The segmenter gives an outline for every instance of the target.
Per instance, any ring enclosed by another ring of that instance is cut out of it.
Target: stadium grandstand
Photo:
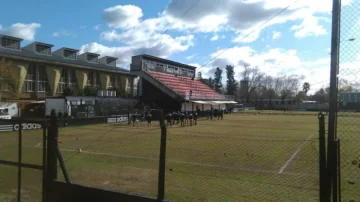
[[[132,56],[131,70],[131,74],[139,76],[138,94],[141,101],[150,105],[155,105],[160,108],[172,110],[193,111],[196,109],[200,109],[202,111],[209,110],[212,108],[217,108],[222,109],[226,108],[227,104],[236,103],[233,96],[223,95],[218,93],[203,83],[199,80],[195,79],[195,75],[196,67],[156,57],[144,54],[143,55]]]

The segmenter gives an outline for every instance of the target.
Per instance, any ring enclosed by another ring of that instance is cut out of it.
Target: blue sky
[[[224,67],[228,64],[234,65],[238,78],[243,70],[244,63],[259,67],[263,71],[272,76],[287,74],[304,75],[307,82],[316,83],[328,79],[331,30],[331,0],[323,0],[316,2],[309,0],[301,0],[294,4],[290,1],[276,0],[246,0],[242,1],[230,0],[201,0],[196,4],[196,0],[125,0],[119,1],[107,0],[86,2],[65,0],[57,1],[34,0],[30,1],[10,0],[1,0],[0,33],[16,36],[25,39],[23,45],[36,41],[46,42],[55,45],[54,50],[63,47],[68,47],[91,52],[118,57],[119,66],[127,68],[131,61],[132,56],[143,52],[197,66],[209,63],[199,70],[206,76],[210,76],[216,66]],[[341,23],[345,28],[342,34],[342,40],[349,38],[356,38],[360,30],[360,18],[355,15],[355,8],[360,8],[360,3],[352,0],[343,0],[343,19],[347,20]],[[342,61],[347,68],[354,68],[347,63],[355,63],[360,51],[350,51]],[[290,4],[292,4],[289,9],[259,29],[260,24]],[[344,47],[359,45],[360,36],[358,40],[350,43],[344,42]],[[248,37],[243,37],[252,30],[256,31]],[[209,62],[215,55],[219,56],[214,60]]]

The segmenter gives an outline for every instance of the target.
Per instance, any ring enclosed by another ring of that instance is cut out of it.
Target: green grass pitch
[[[304,113],[292,115],[280,112],[271,114],[237,114],[225,115],[224,120],[200,120],[197,126],[175,127],[168,129],[166,166],[165,199],[172,201],[315,201],[319,200],[318,165],[318,121],[316,113]],[[72,182],[103,188],[155,197],[157,193],[158,166],[160,139],[160,131],[156,121],[149,130],[145,123],[136,128],[131,127],[126,124],[103,124],[60,128],[60,147]],[[343,201],[360,200],[360,168],[352,161],[360,157],[360,132],[359,128],[360,116],[343,114],[338,120],[338,135],[341,140],[342,154],[341,158],[342,190]],[[42,130],[23,131],[23,162],[41,165],[42,153]],[[0,201],[13,201],[16,196],[17,180],[17,168],[0,164]],[[41,171],[23,169],[22,195],[25,201],[41,201]],[[0,159],[17,161],[17,132],[0,133]],[[63,180],[60,168],[57,177]]]

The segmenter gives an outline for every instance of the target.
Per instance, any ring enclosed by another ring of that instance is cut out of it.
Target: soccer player
[[[181,113],[180,118],[181,127],[184,127],[185,125],[184,120],[185,118],[185,114],[183,113]]]
[[[151,128],[152,115],[150,109],[146,114],[146,119],[148,123],[148,128]]]
[[[189,113],[189,117],[190,125],[191,127],[193,123],[193,114],[191,113]]]
[[[198,125],[197,124],[198,115],[196,111],[194,114],[194,125]]]
[[[138,127],[137,118],[138,115],[137,112],[135,112],[132,114],[132,117],[133,127],[136,127],[134,126]]]
[[[171,126],[169,127],[171,127],[172,123],[171,124],[172,120],[172,114],[170,111],[166,116],[167,123],[167,127]]]

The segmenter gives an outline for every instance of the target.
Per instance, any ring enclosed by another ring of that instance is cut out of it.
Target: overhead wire
[[[300,1],[298,0],[296,0],[281,10],[264,22],[255,28],[253,29],[248,33],[241,38],[244,39],[248,37],[256,31],[262,28],[263,27],[275,18],[287,10],[296,3]],[[231,48],[235,46],[239,42],[236,42],[229,46],[218,54],[216,55],[197,69],[198,71],[209,64],[210,63],[227,51]]]

